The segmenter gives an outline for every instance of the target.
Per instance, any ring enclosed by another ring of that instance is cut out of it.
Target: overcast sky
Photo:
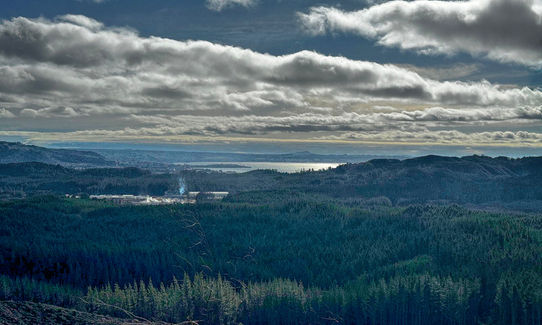
[[[336,152],[338,147],[354,153],[357,148],[394,148],[424,148],[424,153],[442,153],[442,148],[455,148],[449,152],[491,152],[542,153],[542,18],[542,0],[399,1],[225,0],[59,0],[52,1],[19,0],[0,3],[0,137],[38,143],[93,142],[211,144],[235,147],[240,144],[291,145],[300,148],[317,146],[320,151]]]

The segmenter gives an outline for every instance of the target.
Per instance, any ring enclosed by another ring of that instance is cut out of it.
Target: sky
[[[345,1],[279,0],[19,0],[0,2],[0,139],[59,146],[66,145],[88,146],[122,144],[166,145],[187,148],[208,148],[241,151],[289,151],[309,148],[319,153],[468,154],[542,155],[542,0],[392,1],[349,0]]]

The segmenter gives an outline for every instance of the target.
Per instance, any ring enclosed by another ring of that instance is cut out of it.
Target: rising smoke
[[[186,188],[185,183],[183,178],[179,178],[178,183],[179,181],[179,194],[181,195],[185,194],[185,192]]]

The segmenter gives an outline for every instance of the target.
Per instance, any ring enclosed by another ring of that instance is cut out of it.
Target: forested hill
[[[228,190],[232,192],[248,190],[268,190],[285,189],[345,198],[364,198],[385,197],[395,204],[421,203],[435,201],[444,201],[458,203],[510,202],[527,200],[532,201],[542,200],[542,157],[514,159],[503,157],[494,158],[482,156],[452,157],[426,156],[407,160],[379,159],[357,164],[347,164],[323,171],[311,171],[295,174],[285,174],[267,171],[255,171],[239,175],[233,175],[214,173],[186,172],[187,184],[195,190]]]
[[[21,143],[7,142],[0,141],[0,163],[40,162],[50,164],[58,164],[68,166],[110,166],[114,164],[113,162],[109,161],[101,155],[95,152],[63,149],[52,149],[30,145],[26,145]]]
[[[178,176],[167,174],[153,174],[149,171],[133,167],[115,168],[97,168],[77,169],[35,162],[0,164],[0,199],[7,199],[46,194],[110,194],[163,195],[166,191],[178,191]]]
[[[532,158],[512,159],[505,157],[494,158],[482,156],[469,156],[460,158],[452,157],[426,156],[402,161],[394,160],[374,160],[367,163],[341,166],[337,169],[326,173],[330,180],[344,179],[345,191],[351,190],[360,195],[369,197],[381,195],[389,197],[393,202],[425,202],[431,200],[445,200],[460,203],[477,203],[495,201],[542,200],[542,190],[539,186],[542,176],[542,157]]]
[[[0,192],[4,198],[43,194],[143,194],[160,195],[177,191],[178,177],[183,177],[189,191],[229,191],[232,195],[227,199],[263,202],[271,199],[270,195],[284,195],[286,199],[295,193],[309,196],[313,199],[373,200],[390,205],[404,205],[420,203],[451,203],[485,205],[500,208],[512,204],[524,210],[541,211],[542,204],[542,157],[516,159],[473,156],[459,158],[451,157],[427,156],[406,160],[380,159],[358,164],[346,164],[333,169],[288,174],[269,170],[259,170],[237,174],[214,172],[207,170],[186,170],[175,173],[155,173],[135,168],[100,168],[80,170],[64,167],[39,163],[24,163],[0,164]]]

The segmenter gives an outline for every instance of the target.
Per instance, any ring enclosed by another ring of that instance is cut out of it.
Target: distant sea
[[[329,167],[334,168],[342,164],[340,163],[325,163],[303,162],[193,162],[185,163],[183,162],[176,165],[194,166],[195,169],[208,169],[216,171],[240,173],[260,169],[264,169],[275,170],[279,172],[293,173],[305,170],[321,170],[329,168]],[[231,164],[238,165],[232,169]],[[223,164],[225,166],[219,166]]]

